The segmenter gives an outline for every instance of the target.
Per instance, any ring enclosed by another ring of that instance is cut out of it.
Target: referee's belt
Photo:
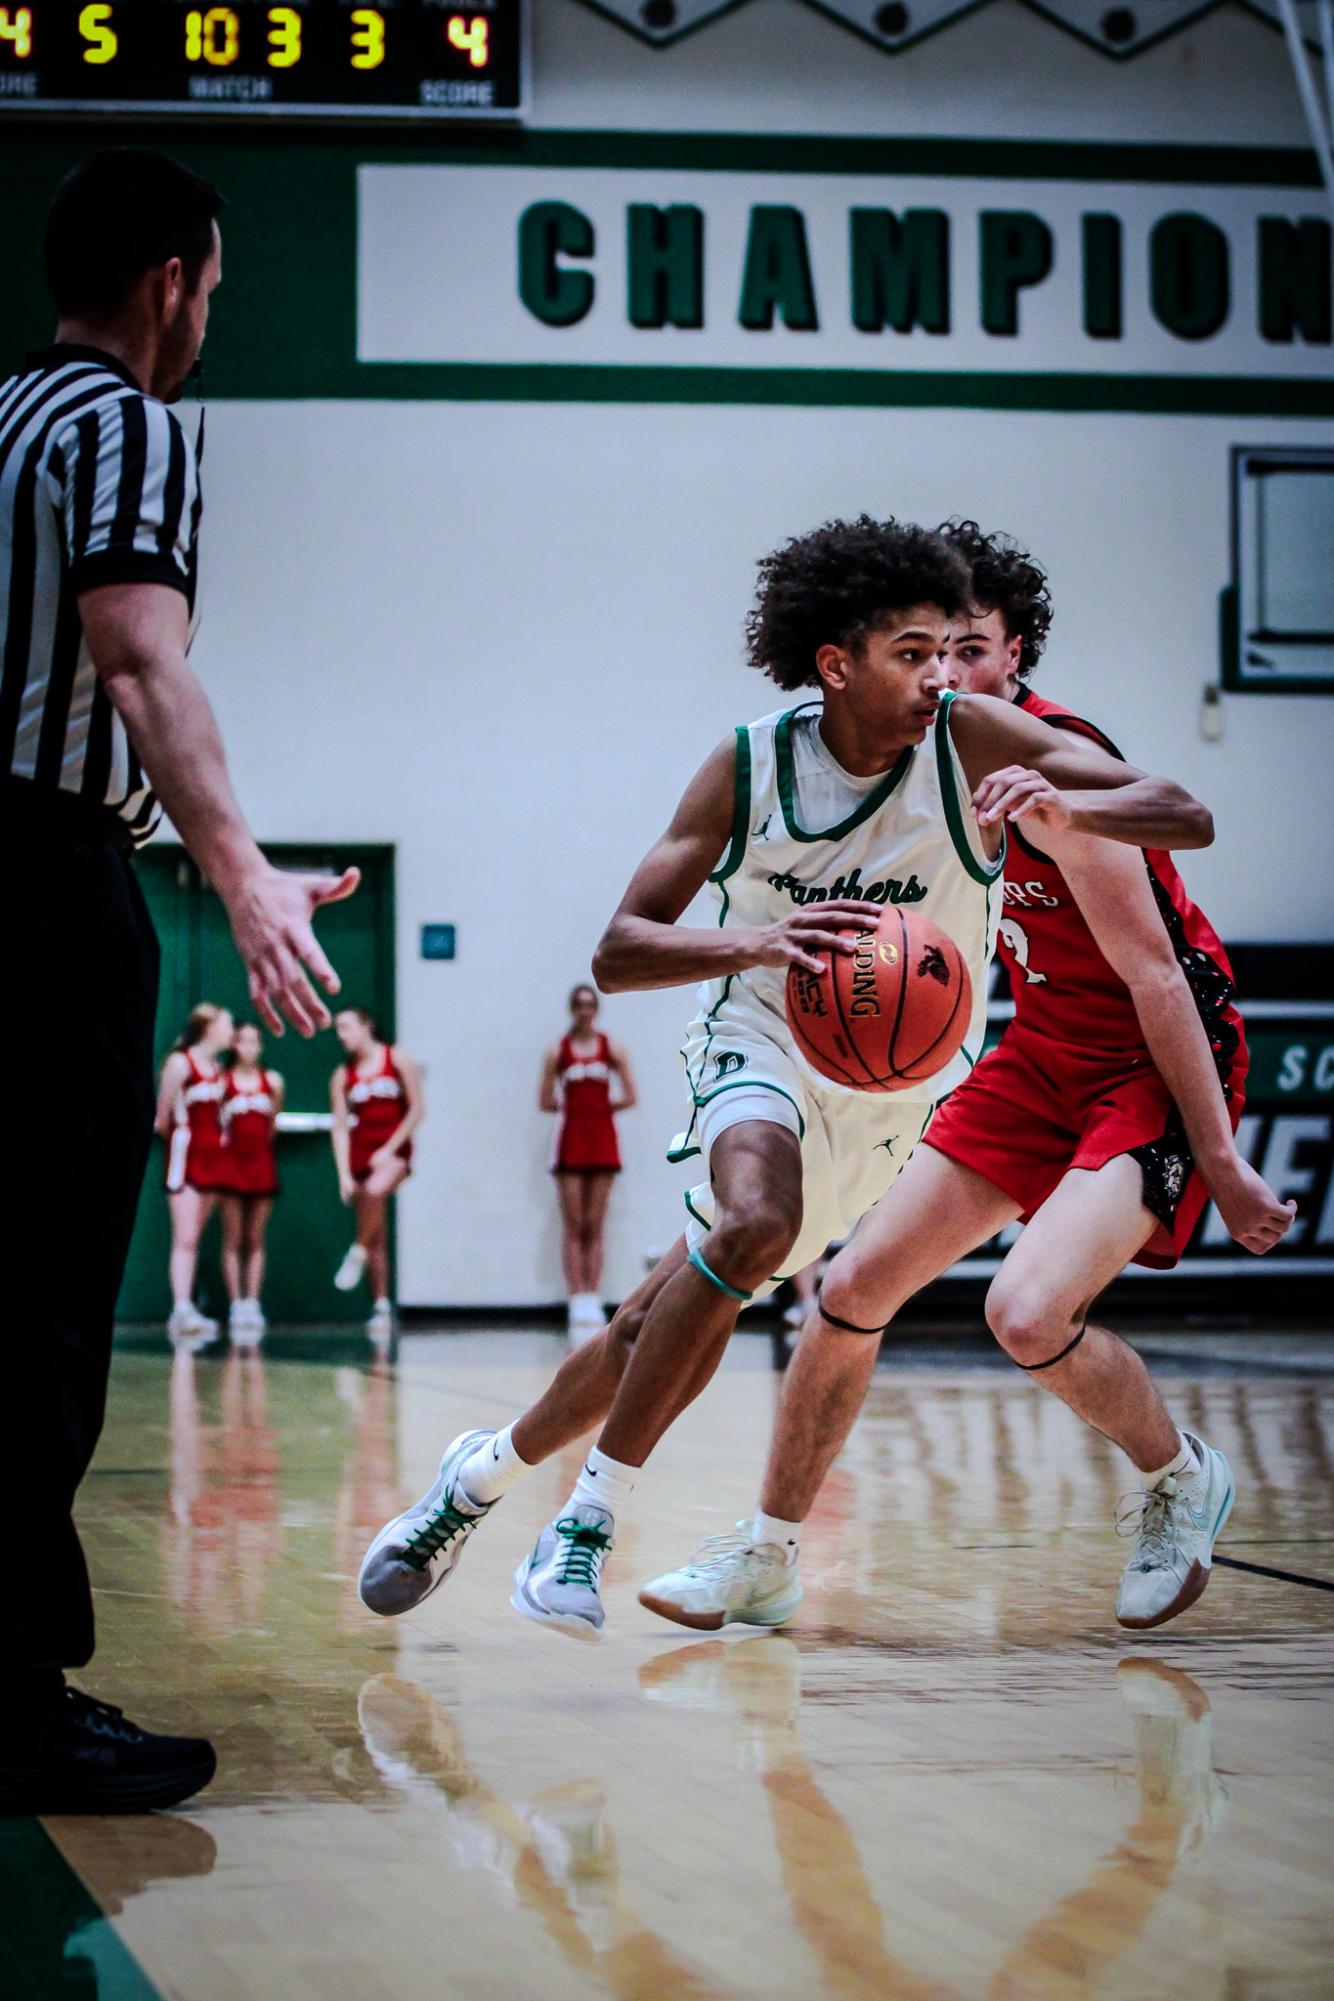
[[[18,831],[29,835],[43,832],[106,839],[121,853],[133,853],[136,843],[131,827],[109,806],[11,772],[3,778],[4,813]]]

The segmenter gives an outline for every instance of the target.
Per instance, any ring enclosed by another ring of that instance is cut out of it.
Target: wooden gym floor
[[[571,1485],[577,1454],[538,1471],[496,1509],[450,1585],[398,1623],[372,1620],[352,1588],[362,1548],[387,1515],[426,1486],[441,1445],[464,1426],[502,1422],[531,1398],[564,1351],[551,1333],[409,1335],[391,1364],[351,1335],[275,1334],[263,1354],[171,1359],[157,1334],[119,1348],[109,1424],[81,1509],[99,1598],[100,1650],[85,1684],[160,1727],[208,1730],[220,1750],[216,1783],[179,1813],[137,1819],[0,1823],[5,1996],[113,2001],[402,2001],[403,1996],[664,2001],[878,1996],[878,2001],[1296,2001],[1334,1995],[1334,1501],[1334,1346],[1290,1336],[1233,1338],[1210,1366],[1201,1340],[1144,1337],[1175,1413],[1229,1453],[1239,1496],[1221,1551],[1241,1568],[1219,1567],[1200,1606],[1162,1634],[1123,1635],[1110,1614],[1123,1549],[1109,1527],[1128,1469],[1037,1386],[979,1351],[915,1350],[881,1366],[861,1428],[831,1477],[806,1542],[807,1603],[784,1634],[703,1639],[659,1622],[635,1603],[636,1584],[751,1507],[778,1385],[767,1337],[738,1338],[714,1387],[672,1433],[643,1481],[608,1574],[609,1636],[584,1647],[520,1622],[506,1605],[512,1566]]]

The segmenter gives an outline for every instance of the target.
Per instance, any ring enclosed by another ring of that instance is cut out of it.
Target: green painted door
[[[351,1235],[351,1218],[339,1202],[327,1129],[330,1075],[342,1053],[331,1030],[307,1042],[290,1030],[281,1040],[266,1037],[265,1062],[286,1080],[286,1105],[277,1147],[281,1190],[271,1222],[265,1305],[270,1320],[325,1324],[364,1318],[369,1304],[360,1294],[335,1293],[330,1280]],[[159,1064],[194,1004],[210,1000],[252,1019],[244,973],[231,941],[223,908],[179,845],[162,843],[147,847],[136,863],[162,946],[162,975],[155,1044]],[[281,867],[338,871],[353,863],[362,869],[363,882],[354,898],[319,913],[320,938],[342,978],[344,999],[372,1010],[384,1035],[394,1034],[394,955],[393,852],[387,847],[268,847],[265,852]],[[162,1143],[155,1140],[119,1307],[121,1320],[143,1322],[165,1319],[170,1303],[166,1269],[169,1238]],[[217,1223],[212,1224],[201,1257],[197,1299],[208,1313],[226,1314],[218,1257]]]

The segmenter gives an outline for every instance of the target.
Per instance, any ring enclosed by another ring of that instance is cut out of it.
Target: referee
[[[119,148],[92,156],[61,183],[47,218],[44,262],[58,317],[55,343],[0,385],[0,744],[6,868],[1,891],[10,972],[0,986],[3,1046],[22,1053],[4,1082],[15,1175],[5,1211],[6,1423],[0,1458],[0,1505],[8,1551],[0,1603],[0,1814],[143,1810],[184,1800],[212,1778],[215,1755],[206,1740],[155,1735],[65,1683],[64,1670],[88,1662],[94,1645],[91,1591],[71,1508],[102,1428],[114,1313],[151,1137],[158,946],[130,856],[165,811],[226,907],[257,1011],[276,1033],[284,1016],[306,1036],[330,1020],[307,972],[330,994],[339,984],[311,929],[314,909],[351,893],[358,877],[282,874],[265,862],[238,808],[211,708],[186,659],[194,611],[201,485],[193,444],[170,409],[196,362],[221,268],[220,195],[206,182],[159,153]]]

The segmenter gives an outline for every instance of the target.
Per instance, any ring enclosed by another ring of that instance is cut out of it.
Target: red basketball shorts
[[[1020,1206],[1023,1221],[1028,1223],[1070,1169],[1096,1170],[1123,1153],[1136,1157],[1143,1171],[1145,1204],[1155,1219],[1156,1229],[1132,1262],[1164,1270],[1177,1263],[1209,1199],[1171,1095],[1148,1055],[1099,1051],[1038,1036],[1011,1024],[1002,1039],[936,1112],[922,1142],[983,1176]],[[1236,1021],[1237,1037],[1226,1078],[1229,1116],[1235,1132],[1243,1106],[1248,1055]]]

